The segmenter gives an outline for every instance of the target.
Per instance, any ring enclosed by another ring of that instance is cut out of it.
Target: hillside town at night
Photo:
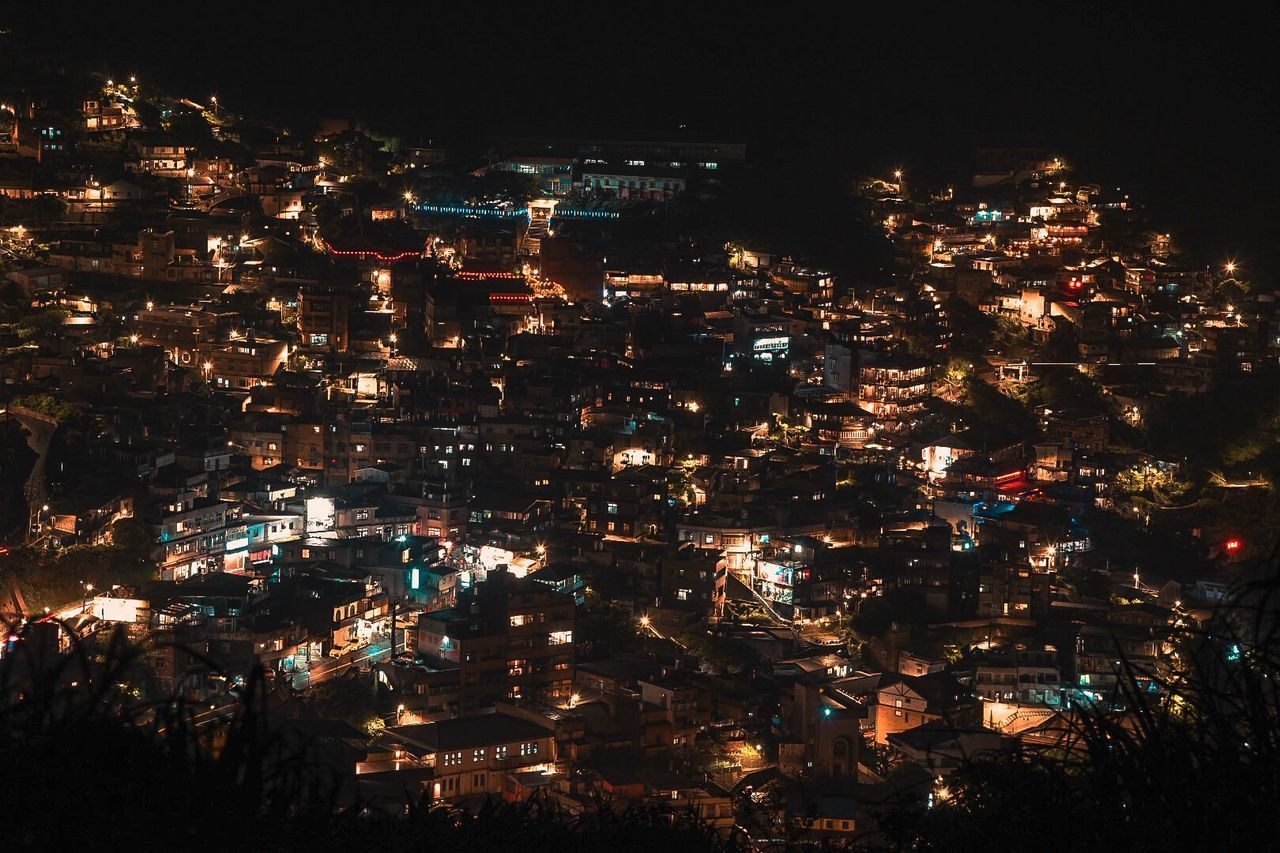
[[[181,87],[124,60],[109,68],[49,66],[16,50],[0,79],[0,535],[0,715],[32,755],[68,766],[123,737],[190,762],[192,779],[251,753],[260,764],[225,777],[268,804],[271,824],[302,814],[369,822],[368,838],[445,813],[450,830],[544,812],[604,832],[611,814],[655,845],[709,849],[932,849],[929,833],[1020,818],[1050,836],[1043,813],[1014,818],[1019,793],[1048,802],[1043,776],[999,787],[1004,818],[981,812],[996,774],[1107,763],[1108,738],[1137,754],[1180,725],[1221,726],[1243,779],[1269,775],[1276,741],[1274,558],[1280,466],[1280,290],[1246,254],[1192,252],[1140,189],[1090,173],[1052,139],[990,138],[955,152],[963,170],[899,160],[829,179],[839,207],[806,210],[748,139],[674,126],[636,134],[490,134],[464,141],[420,135],[339,110],[300,125],[216,92]],[[1086,834],[1151,814],[1140,792],[1113,802],[1115,817],[1059,803],[1056,819]],[[1260,685],[1245,702],[1206,697],[1196,678]],[[146,832],[146,810],[99,836],[105,843]],[[58,725],[114,731],[59,746]],[[318,772],[298,783],[297,756]]]

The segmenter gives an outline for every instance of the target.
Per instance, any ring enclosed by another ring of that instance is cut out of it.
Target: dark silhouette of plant
[[[1122,849],[1144,850],[1265,849],[1273,846],[1280,830],[1280,713],[1276,682],[1280,675],[1280,583],[1272,565],[1268,578],[1243,586],[1201,626],[1179,624],[1170,638],[1173,664],[1151,673],[1119,654],[1119,691],[1126,713],[1090,707],[1067,717],[1059,738],[1016,756],[972,760],[945,781],[932,805],[922,799],[886,821],[887,845],[902,850],[1021,848],[1032,841],[1043,850]]]
[[[327,762],[320,743],[271,712],[271,683],[260,671],[254,673],[225,715],[170,697],[151,699],[137,688],[149,654],[164,652],[165,644],[156,640],[130,641],[122,629],[81,639],[70,633],[68,650],[58,651],[56,622],[9,625],[10,641],[0,662],[0,759],[9,774],[5,803],[7,839],[15,849],[57,849],[72,846],[103,849],[471,851],[520,849],[530,851],[731,851],[741,848],[736,837],[723,838],[694,817],[643,804],[620,806],[599,797],[576,815],[547,797],[519,803],[488,802],[475,814],[408,797],[393,810],[362,800],[351,786],[351,773]]]

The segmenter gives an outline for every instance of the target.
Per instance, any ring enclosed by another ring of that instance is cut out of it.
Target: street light
[[[1232,260],[1228,261],[1224,264],[1224,270],[1227,275],[1232,275],[1236,272],[1237,264]]]

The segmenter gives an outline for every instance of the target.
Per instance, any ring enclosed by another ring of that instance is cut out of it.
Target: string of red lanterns
[[[386,255],[374,250],[339,250],[335,248],[327,241],[322,241],[327,251],[334,255],[346,257],[370,257],[384,263],[394,263],[412,257],[421,257],[422,253],[418,251],[407,251],[392,255]]]

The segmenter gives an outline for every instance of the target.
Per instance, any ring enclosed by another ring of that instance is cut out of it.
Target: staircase
[[[540,253],[540,247],[541,239],[546,236],[549,230],[550,216],[531,216],[526,231],[524,244],[526,253],[530,255],[536,255]]]

